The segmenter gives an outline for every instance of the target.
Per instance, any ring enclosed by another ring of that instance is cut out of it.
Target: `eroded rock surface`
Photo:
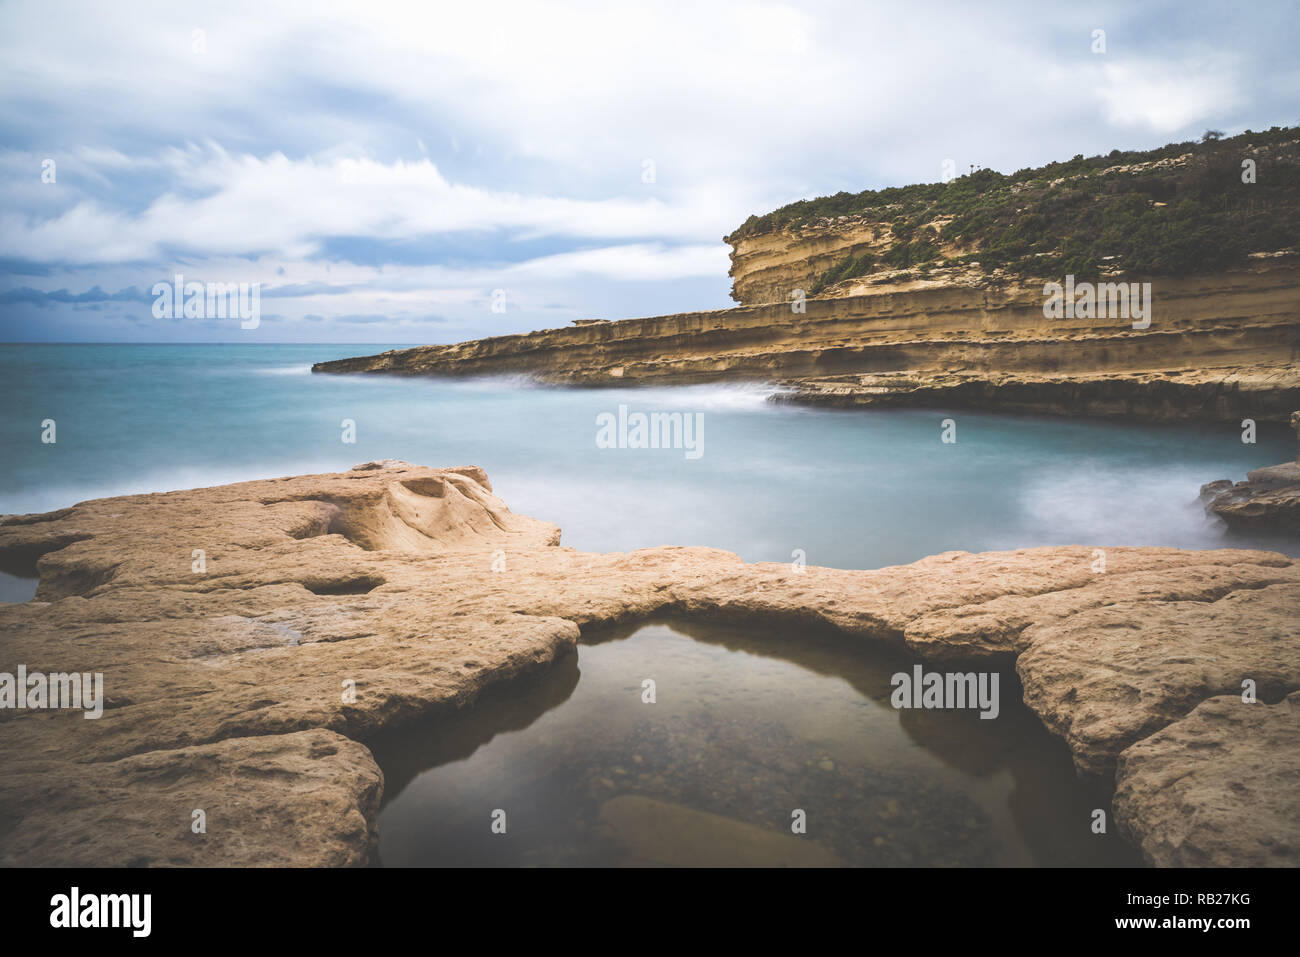
[[[197,746],[150,751],[90,766],[60,760],[28,767],[26,775],[6,775],[0,782],[0,799],[7,814],[21,814],[20,823],[4,835],[4,862],[56,866],[193,866],[364,866],[376,838],[375,825],[384,779],[367,748],[336,733],[319,729],[285,734],[231,738]]]
[[[1203,700],[1189,715],[1127,749],[1120,757],[1119,786],[1114,800],[1117,813],[1130,839],[1158,866],[1211,866],[1294,867],[1300,856],[1300,830],[1297,826],[1296,794],[1300,794],[1300,694],[1292,693],[1276,704],[1243,705],[1239,694]]]
[[[1093,548],[1065,547],[978,554],[951,552],[906,565],[864,572],[746,562],[716,549],[666,547],[599,555],[560,547],[556,526],[509,512],[476,468],[433,469],[383,461],[345,472],[93,501],[48,514],[0,518],[0,561],[35,564],[41,582],[33,602],[0,606],[0,672],[103,672],[106,701],[102,718],[87,721],[79,711],[2,710],[0,732],[6,771],[0,790],[0,861],[9,864],[359,864],[369,858],[382,782],[365,741],[418,716],[466,707],[487,687],[539,672],[573,649],[582,626],[670,613],[788,628],[833,629],[855,640],[889,642],[941,664],[1015,659],[1031,707],[1068,742],[1080,771],[1125,783],[1127,751],[1184,721],[1207,699],[1230,695],[1249,677],[1267,702],[1300,689],[1300,565],[1277,553],[1238,550],[1108,549],[1103,573]],[[1256,804],[1298,812],[1295,787],[1283,794],[1262,781],[1215,825],[1230,837],[1234,813],[1248,836]],[[1119,814],[1144,849],[1162,842],[1158,795]],[[207,834],[191,830],[195,809],[206,811]],[[1233,737],[1274,732],[1241,722]],[[1226,837],[1215,859],[1236,864]],[[1185,861],[1147,851],[1158,864]],[[1239,863],[1258,856],[1250,843]]]
[[[1300,463],[1285,463],[1248,472],[1246,481],[1233,484],[1230,480],[1219,480],[1202,486],[1201,496],[1207,503],[1207,511],[1220,517],[1232,528],[1247,531],[1300,532]]]
[[[1123,317],[1045,318],[1043,282],[1011,282],[997,286],[934,282],[852,289],[834,298],[806,300],[793,309],[787,288],[773,300],[728,309],[581,325],[316,363],[313,372],[446,376],[526,375],[544,382],[613,385],[747,380],[777,384],[781,401],[845,407],[970,407],[1069,414],[1141,416],[1164,419],[1284,421],[1300,403],[1300,369],[1294,361],[1300,339],[1300,257],[1289,255],[1253,261],[1249,266],[1216,275],[1153,279],[1151,324],[1138,330]]]

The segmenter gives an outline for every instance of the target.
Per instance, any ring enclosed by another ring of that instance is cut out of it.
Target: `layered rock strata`
[[[1281,423],[1300,402],[1300,261],[1291,256],[1256,260],[1251,267],[1213,276],[1153,280],[1151,326],[1137,330],[1127,318],[1045,318],[1042,284],[980,287],[921,283],[912,288],[804,302],[800,313],[788,302],[571,327],[317,363],[314,372],[450,376],[525,375],[545,382],[590,385],[756,381],[778,384],[782,401],[839,406],[944,406],[1081,414],[1229,420],[1246,417]]]
[[[1206,510],[1222,518],[1229,527],[1242,531],[1293,534],[1300,533],[1300,463],[1284,463],[1248,472],[1246,481],[1234,483],[1225,479],[1209,483],[1201,488],[1201,499],[1206,502]]]

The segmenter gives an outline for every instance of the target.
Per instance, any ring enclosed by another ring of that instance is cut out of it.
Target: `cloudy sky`
[[[1300,122],[1300,6],[1288,0],[1250,4],[1192,2],[1017,4],[928,3],[522,2],[99,3],[13,2],[0,3],[0,341],[442,342],[563,325],[576,318],[621,318],[730,305],[726,234],[747,217],[803,197],[939,179],[944,159],[1009,171],[1047,161],[1196,138],[1208,127],[1233,133]],[[237,320],[156,319],[151,288],[178,273],[188,281],[261,284],[261,325],[244,331]],[[1092,52],[1098,29],[1105,31],[1105,53]]]

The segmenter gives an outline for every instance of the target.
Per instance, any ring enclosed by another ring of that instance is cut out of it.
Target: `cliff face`
[[[807,300],[802,314],[786,302],[573,327],[319,363],[313,371],[455,376],[525,374],[546,382],[596,385],[748,379],[786,386],[785,400],[837,405],[963,405],[1033,411],[1227,419],[1247,415],[1268,421],[1284,421],[1300,400],[1300,258],[1283,256],[1254,259],[1248,267],[1214,275],[1152,279],[1150,327],[1137,331],[1129,320],[1104,318],[1045,318],[1042,284],[997,287],[915,281],[906,288],[867,286],[870,292],[840,298]],[[773,249],[766,281],[781,284],[795,273],[797,254],[780,266]]]
[[[732,297],[746,305],[790,300],[797,293],[835,298],[919,280],[948,285],[985,285],[1062,276],[1208,276],[1247,265],[1252,254],[1300,249],[1300,129],[1276,127],[1266,132],[1166,146],[1161,149],[1074,159],[1006,174],[983,168],[941,183],[924,183],[802,200],[747,220],[724,240],[732,245]]]
[[[1278,127],[1262,132],[1070,160],[1005,174],[983,168],[943,183],[915,184],[800,201],[746,221],[730,235],[734,309],[603,323],[320,363],[314,371],[447,375],[521,374],[556,383],[698,382],[724,378],[758,380],[784,385],[780,400],[845,406],[920,405],[1094,414],[1284,421],[1300,402],[1300,157],[1298,129]],[[1135,330],[1126,314],[1053,318],[1045,314],[1045,282],[1064,282],[1066,276],[1151,287],[1150,324]]]
[[[888,223],[853,220],[846,217],[842,221],[819,227],[791,227],[733,240],[729,275],[733,278],[732,298],[743,304],[789,302],[796,289],[809,294],[820,276],[847,257],[858,256],[868,252],[878,255],[888,248],[892,240],[892,233]]]

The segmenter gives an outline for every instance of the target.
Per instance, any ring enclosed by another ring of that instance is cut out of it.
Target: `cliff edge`
[[[1047,318],[1042,285],[987,287],[918,282],[913,288],[785,303],[592,324],[316,363],[313,372],[449,376],[525,375],[543,382],[588,386],[749,380],[781,386],[781,401],[840,406],[936,406],[1079,414],[1283,422],[1300,403],[1300,255],[1252,257],[1244,267],[1213,275],[1152,279],[1149,325],[1139,330],[1130,319],[1078,315]]]
[[[1300,130],[1277,127],[1224,140],[1210,134],[1201,142],[1055,163],[1006,175],[985,169],[940,182],[802,201],[749,220],[731,234],[734,309],[606,322],[318,363],[312,371],[452,376],[527,375],[544,382],[595,385],[751,380],[781,385],[780,400],[825,405],[979,407],[1012,411],[1283,422],[1300,401]]]

